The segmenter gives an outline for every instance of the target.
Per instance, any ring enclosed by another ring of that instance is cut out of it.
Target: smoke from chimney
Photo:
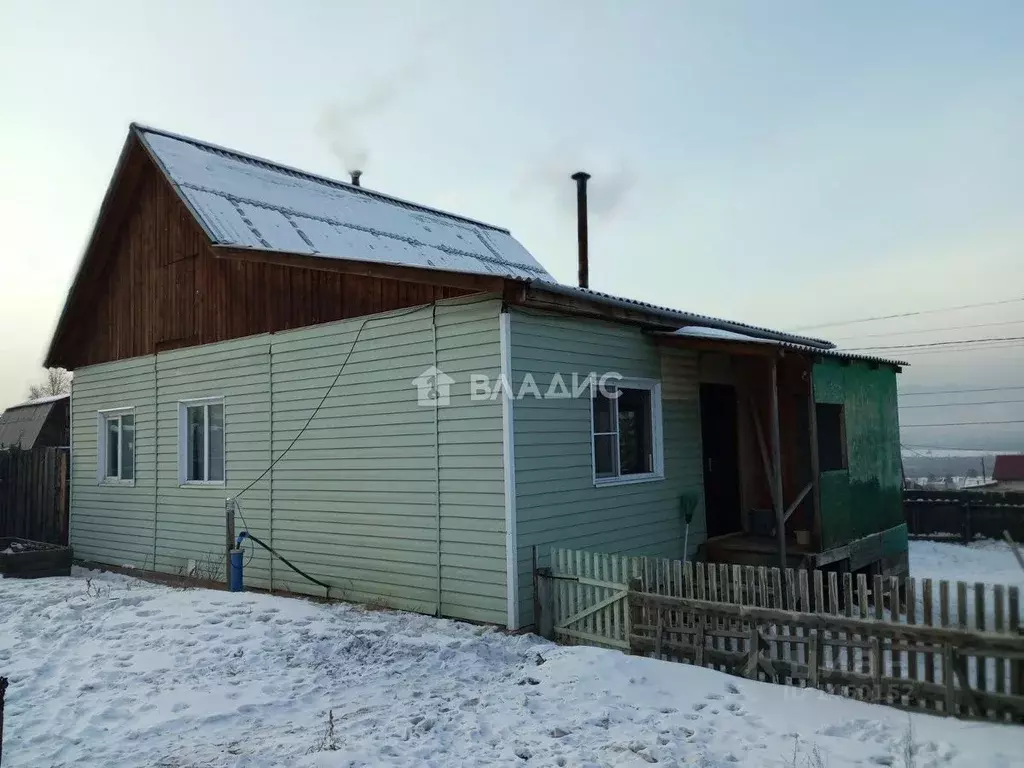
[[[577,194],[577,224],[578,246],[578,274],[579,288],[589,288],[588,224],[587,199],[587,181],[592,177],[584,171],[578,171],[570,177],[576,182]]]

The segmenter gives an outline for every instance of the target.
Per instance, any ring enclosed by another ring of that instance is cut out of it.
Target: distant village
[[[904,487],[909,490],[974,490],[988,492],[1024,491],[1024,454],[993,454],[977,451],[903,451]]]

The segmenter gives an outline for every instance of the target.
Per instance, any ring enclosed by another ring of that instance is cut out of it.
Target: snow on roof
[[[178,135],[136,126],[138,135],[178,189],[216,245],[326,257],[345,258],[516,278],[554,280],[550,275],[508,231],[456,215],[420,206],[360,187],[308,173]]]
[[[34,447],[46,423],[55,402],[67,399],[69,395],[65,394],[39,398],[10,406],[0,414],[0,446],[18,445],[26,449]]]
[[[701,326],[694,326],[690,325],[677,329],[673,335],[697,338],[703,338],[764,343],[776,343],[771,340],[721,329]]]
[[[773,345],[789,349],[842,359],[855,360],[886,364],[896,366],[907,366],[904,362],[846,352],[840,349],[824,349],[807,345],[766,338],[715,328],[700,326],[688,325],[678,329],[671,335],[693,338],[701,338]]]
[[[69,398],[70,394],[69,393],[57,394],[59,395],[44,396],[8,406],[7,411],[28,406],[35,406],[50,403]]]

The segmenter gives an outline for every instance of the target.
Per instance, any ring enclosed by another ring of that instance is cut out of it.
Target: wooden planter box
[[[17,538],[0,538],[0,575],[11,578],[35,578],[70,575],[73,554],[71,548],[67,547]]]

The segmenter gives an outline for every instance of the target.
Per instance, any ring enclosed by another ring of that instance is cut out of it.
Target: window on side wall
[[[656,479],[663,476],[660,384],[652,381],[623,380],[594,387],[592,403],[592,446],[595,483],[600,485]]]
[[[179,404],[179,479],[182,484],[223,484],[225,477],[224,405],[222,398],[206,398],[200,400],[184,401]]]
[[[98,479],[101,483],[114,484],[134,484],[135,444],[135,425],[134,410],[129,407],[98,412]]]
[[[818,403],[816,407],[816,414],[818,441],[818,454],[819,472],[847,469],[847,455],[844,410],[842,405],[826,404]]]

